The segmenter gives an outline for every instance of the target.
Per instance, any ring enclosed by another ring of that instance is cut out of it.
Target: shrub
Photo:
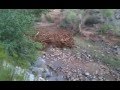
[[[33,27],[34,23],[36,17],[35,17],[34,13],[33,13],[29,10],[23,9],[25,10],[15,9],[1,9],[0,12],[0,80],[11,80],[26,80],[26,71],[18,73],[15,72],[19,70],[15,68],[17,67],[15,66],[20,66],[22,70],[22,68],[28,68],[36,58],[37,54],[37,50],[40,49],[41,49],[42,45],[41,43],[38,43],[31,40],[30,37],[34,35],[35,34],[34,30],[35,31]],[[3,64],[6,63],[6,65]]]
[[[114,14],[114,9],[101,9],[101,12],[104,18],[111,18]]]
[[[111,29],[112,29],[112,27],[109,23],[109,25],[105,24],[104,23],[98,31],[100,34],[104,34]]]
[[[45,13],[49,12],[49,9],[31,9],[31,13],[35,15],[40,17],[42,14],[47,14]]]
[[[16,10],[17,11],[28,14],[32,14],[36,16],[37,17],[41,17],[42,14],[45,14],[51,10],[48,9],[14,9],[14,12]]]
[[[22,61],[28,62],[26,61],[31,62],[34,60],[35,60],[37,54],[37,50],[35,42],[34,42],[28,37],[31,36],[34,34],[34,29],[32,28],[34,23],[35,17],[34,19],[34,15],[26,13],[26,11],[22,10],[24,11],[19,10],[9,9],[11,10],[8,9],[4,10],[0,10],[0,39],[1,43],[3,43],[5,47],[5,49],[8,55],[12,57],[14,61],[15,62],[20,64],[20,61],[22,65],[23,64],[25,63]]]
[[[64,10],[63,13],[64,18],[63,19],[60,24],[60,27],[67,28],[73,32],[74,33],[78,33],[79,31],[79,26],[80,20],[78,18],[78,11],[73,9],[74,10],[69,9],[71,10]],[[79,13],[80,13],[80,12],[79,11]]]
[[[54,20],[48,15],[45,16],[45,17],[48,22],[53,23],[54,23]]]
[[[23,73],[22,71],[22,69],[21,67],[21,72],[20,70],[18,74],[18,71],[17,73],[15,72],[19,70],[16,68],[16,65],[14,65],[13,60],[13,58],[9,58],[11,57],[5,52],[5,48],[3,44],[1,42],[0,44],[0,81],[3,80],[1,81],[6,81],[7,80],[8,81],[19,80],[17,81],[21,80],[25,80],[29,78],[25,77],[26,70],[25,72],[25,69]]]
[[[87,18],[86,19],[84,23],[85,25],[89,26],[93,26],[95,24],[102,23],[102,21],[100,17],[96,16],[91,16]]]
[[[103,16],[105,22],[104,23],[99,31],[102,33],[104,33],[109,30],[111,29],[112,33],[114,33],[116,35],[120,35],[120,28],[119,30],[120,26],[119,28],[120,24],[119,20],[116,20],[114,15],[115,13],[115,9],[103,9],[101,10],[100,10]]]
[[[66,28],[73,24],[73,22],[74,24],[76,20],[76,16],[77,16],[75,12],[71,10],[66,10],[64,13],[65,18],[64,18],[62,23],[61,21],[61,26]]]

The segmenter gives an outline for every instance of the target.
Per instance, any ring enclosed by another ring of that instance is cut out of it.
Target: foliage
[[[100,10],[103,17],[104,18],[104,23],[100,29],[99,32],[102,34],[107,32],[108,30],[111,30],[114,33],[115,32],[115,33],[117,34],[118,32],[117,31],[118,31],[118,28],[119,28],[118,21],[116,21],[114,15],[115,12],[114,11],[115,11],[115,9],[102,9],[102,10]],[[117,33],[116,33],[117,32]]]
[[[99,34],[104,34],[111,29],[112,29],[112,25],[108,24],[107,26],[107,24],[103,24],[99,30],[98,29]]]
[[[49,9],[13,9],[15,12],[15,10],[20,12],[23,13],[35,15],[37,17],[41,17],[42,14],[47,14],[45,13],[49,12]]]
[[[19,62],[18,66],[20,64],[20,65],[26,64],[23,61],[32,63],[33,60],[35,60],[37,53],[37,48],[35,42],[32,41],[29,37],[33,35],[35,30],[33,29],[34,19],[35,21],[34,16],[35,15],[29,14],[23,11],[21,13],[21,10],[16,10],[12,9],[12,10],[7,9],[5,10],[0,10],[0,40],[2,44],[4,44],[5,49],[8,55],[12,58],[13,58],[14,62],[17,63]],[[21,64],[19,63],[21,62]]]
[[[114,14],[114,9],[102,9],[101,12],[103,16],[103,17],[107,18],[111,18]]]
[[[68,10],[65,9],[63,12],[63,17],[64,17],[60,24],[60,26],[64,28],[68,28],[70,30],[75,34],[79,32],[79,25],[82,21],[80,16],[84,15],[83,14],[83,10],[77,9],[68,9],[70,10],[66,9]]]
[[[45,16],[45,17],[48,22],[53,23],[54,23],[54,20],[48,15]]]
[[[76,13],[72,11],[69,10],[65,12],[65,17],[63,21],[61,22],[61,26],[64,27],[68,27],[73,23],[75,22],[76,18]]]
[[[8,56],[6,52],[5,52],[3,44],[0,43],[0,81],[7,81],[20,80],[24,80],[27,78],[23,76],[25,76],[25,72],[21,72],[22,70],[22,68],[20,72],[21,73],[16,73],[17,70],[18,72],[18,69],[16,69],[16,65],[14,65],[13,60],[13,58],[10,58],[9,55]]]
[[[27,70],[20,68],[16,67],[9,63],[4,61],[1,66],[0,69],[0,73],[1,71],[0,76],[0,81],[21,81],[29,79],[29,77],[28,79],[26,72],[27,74]]]

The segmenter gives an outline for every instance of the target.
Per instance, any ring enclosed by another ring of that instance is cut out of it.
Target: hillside
[[[84,10],[80,9],[51,9],[50,11],[44,14],[43,12],[39,11],[40,12],[32,25],[35,25],[30,29],[27,28],[30,27],[28,22],[32,21],[32,14],[30,17],[26,16],[26,17],[20,20],[25,22],[21,24],[18,19],[15,22],[21,25],[16,25],[15,30],[11,29],[12,28],[6,29],[5,33],[1,33],[4,27],[0,27],[1,30],[0,35],[0,58],[3,63],[11,63],[10,60],[13,61],[11,65],[17,67],[14,72],[21,71],[26,75],[16,77],[12,74],[13,81],[21,80],[26,81],[120,81],[120,45],[119,14],[119,9],[117,10],[106,9],[102,10],[96,9],[88,9]],[[2,46],[8,47],[7,50],[10,48],[11,52],[10,53],[11,55],[14,51],[13,56],[9,57],[9,54],[4,54],[4,49]],[[7,70],[4,74],[0,74],[0,80],[6,80],[2,78],[5,74],[7,78]],[[20,34],[20,29],[28,29],[29,30]],[[25,28],[20,27],[23,25],[29,25]],[[22,18],[24,15],[19,16],[19,13],[17,18]],[[12,22],[16,16],[12,19],[7,20]],[[6,33],[7,30],[13,32],[11,33]],[[22,34],[29,37],[22,37]],[[4,67],[4,65],[1,63],[1,67]],[[37,50],[37,53],[33,52]],[[26,62],[30,60],[30,63]],[[26,68],[22,68],[21,65]],[[24,76],[27,79],[23,79]],[[18,30],[19,32],[14,31]],[[27,20],[25,18],[28,17]],[[29,13],[25,14],[28,15]],[[2,68],[1,71],[2,73]]]

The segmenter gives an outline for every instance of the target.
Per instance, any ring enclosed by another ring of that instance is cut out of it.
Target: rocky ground
[[[94,32],[90,32],[90,30],[86,29],[85,31],[84,29],[82,36],[80,37],[75,37],[76,48],[70,49],[66,48],[62,49],[58,48],[54,48],[51,46],[47,48],[47,49],[43,51],[43,55],[39,57],[38,58],[38,59],[30,69],[31,73],[38,78],[33,80],[40,81],[118,81],[120,77],[120,70],[116,71],[112,69],[107,65],[98,60],[96,60],[100,58],[95,58],[91,51],[95,50],[97,54],[99,51],[103,53],[99,53],[102,55],[108,54],[116,56],[117,56],[119,60],[120,53],[120,49],[119,45],[115,45],[115,40],[107,39],[107,37],[95,36]],[[58,21],[56,21],[53,23],[47,23],[45,22],[36,24],[36,27],[39,28],[45,27],[48,28],[56,29],[57,27],[56,22],[58,23]],[[56,20],[60,17],[58,17],[60,14],[60,10],[58,9],[59,10],[55,10],[50,14],[54,16],[52,20]],[[97,46],[93,47],[92,44],[86,44],[86,41],[89,41],[95,44]],[[118,39],[117,41],[119,41]]]

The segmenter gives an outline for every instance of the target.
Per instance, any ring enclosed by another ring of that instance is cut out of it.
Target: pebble
[[[91,45],[88,45],[88,47],[91,47]]]
[[[49,71],[45,73],[45,77],[48,78],[52,76],[52,72],[51,74]]]
[[[64,80],[63,76],[59,75],[58,77],[57,75],[57,80],[60,81],[64,81]]]
[[[51,77],[47,80],[50,81],[57,81],[57,78],[55,77]]]
[[[97,77],[102,81],[103,81],[103,77]]]
[[[40,77],[39,76],[38,81],[46,81],[44,78]]]
[[[87,72],[84,74],[88,76],[91,74]]]
[[[35,78],[33,74],[29,74],[29,79],[30,81],[34,81],[34,77]]]

